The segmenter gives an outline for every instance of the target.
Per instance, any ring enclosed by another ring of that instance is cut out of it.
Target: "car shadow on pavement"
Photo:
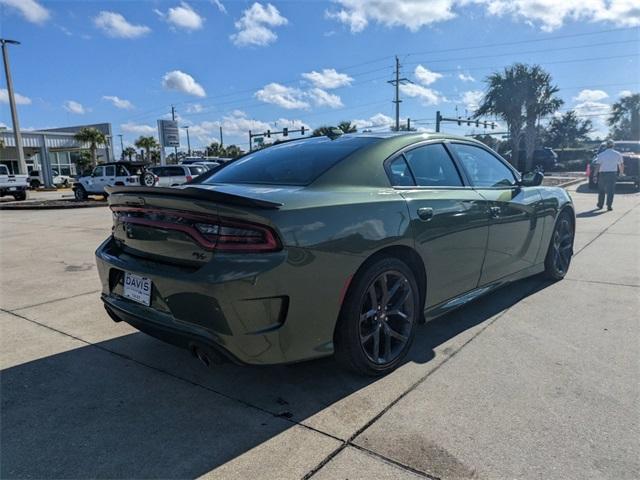
[[[376,392],[368,392],[349,404],[351,398],[365,388],[376,389],[376,383],[390,380],[360,377],[345,371],[331,358],[287,366],[245,367],[227,364],[207,369],[190,357],[189,353],[158,341],[141,333],[136,333],[64,352],[2,370],[0,478],[175,478],[196,477],[226,463],[294,426],[296,422],[307,423],[310,418],[341,402],[348,402],[335,415],[335,422],[347,421],[357,408],[366,422],[386,406],[373,403]],[[448,348],[445,344],[467,330],[487,321],[524,298],[551,284],[539,277],[532,277],[510,285],[452,313],[420,326],[407,361],[427,366],[413,373],[416,382],[432,369],[429,365],[436,355],[448,357],[461,345]],[[402,375],[402,370],[390,375]]]
[[[616,183],[615,195],[624,194],[633,194],[638,192],[635,187],[632,183]],[[591,189],[587,183],[584,183],[579,185],[576,189],[576,193],[588,193],[598,195],[598,189]]]

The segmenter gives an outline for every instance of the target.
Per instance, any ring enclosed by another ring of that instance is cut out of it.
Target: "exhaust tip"
[[[194,357],[198,359],[206,368],[211,368],[215,365],[220,365],[225,363],[225,359],[217,352],[213,349],[205,345],[199,344],[190,344],[189,349]]]

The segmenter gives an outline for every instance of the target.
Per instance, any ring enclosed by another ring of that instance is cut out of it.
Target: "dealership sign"
[[[160,143],[162,147],[178,147],[180,146],[178,122],[173,120],[158,120],[158,130]]]

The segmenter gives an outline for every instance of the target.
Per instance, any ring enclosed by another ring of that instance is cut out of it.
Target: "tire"
[[[415,327],[420,317],[420,296],[417,283],[411,269],[402,261],[392,256],[378,260],[365,267],[353,280],[344,301],[336,329],[335,338],[336,359],[345,367],[357,373],[372,376],[380,376],[391,372],[401,364],[412,344],[415,334]],[[389,295],[385,297],[383,288],[385,284]]]
[[[575,235],[575,225],[572,217],[566,210],[559,215],[553,231],[545,260],[545,276],[549,279],[555,281],[563,279],[568,272],[573,254],[573,246]]]
[[[13,195],[15,201],[23,201],[27,199],[27,193],[28,192],[24,191]]]
[[[36,189],[40,187],[41,186],[41,182],[39,180],[35,180],[35,179],[30,181],[30,186],[32,189]]]
[[[141,179],[142,185],[148,187],[152,187],[155,185],[156,179],[155,181],[155,177],[152,172],[146,171],[142,175]]]
[[[80,186],[78,186],[74,191],[74,195],[77,201],[84,201],[88,199],[88,195],[84,187]]]

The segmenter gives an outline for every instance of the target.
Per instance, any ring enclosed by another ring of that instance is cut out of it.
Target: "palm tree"
[[[525,75],[525,103],[524,107],[525,113],[525,128],[524,132],[525,150],[526,159],[524,171],[530,171],[533,166],[533,155],[535,151],[539,120],[543,117],[557,111],[564,102],[554,95],[559,91],[557,86],[551,84],[551,76],[538,65],[530,67],[526,66]]]
[[[82,143],[90,143],[91,161],[93,167],[97,166],[97,151],[98,145],[107,145],[107,140],[106,135],[98,129],[91,127],[80,129],[74,136],[75,140]]]
[[[348,133],[353,133],[357,132],[357,128],[354,124],[353,126],[350,121],[342,121],[338,124],[338,128],[344,132],[345,134]]]
[[[611,114],[608,120],[608,124],[612,127],[612,135],[614,139],[621,140],[640,140],[640,92],[622,97],[618,102],[612,104]]]
[[[520,140],[525,119],[524,113],[526,100],[527,66],[517,63],[504,69],[504,72],[496,72],[490,75],[485,81],[488,86],[480,105],[474,114],[476,118],[487,115],[494,115],[503,119],[507,125],[512,152],[511,161],[514,166],[518,166],[519,148]]]
[[[159,144],[153,136],[140,136],[134,143],[136,147],[146,150],[146,160],[149,161],[151,160],[151,150],[158,148]]]
[[[129,146],[123,150],[123,155],[128,157],[129,161],[132,161],[132,157],[137,154],[137,153],[136,149],[131,146]]]
[[[334,127],[326,126],[322,126],[313,130],[312,135],[313,137],[322,136],[326,136],[326,135],[331,133],[331,129]]]

